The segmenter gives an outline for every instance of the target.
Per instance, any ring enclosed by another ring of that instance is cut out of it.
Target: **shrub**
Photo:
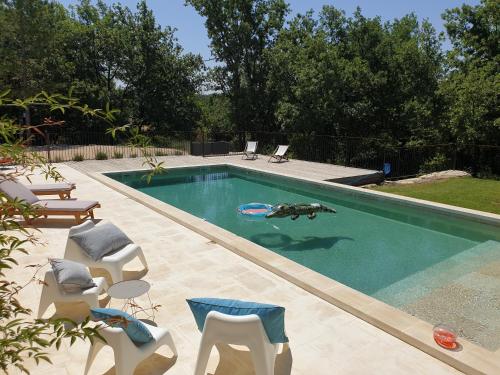
[[[130,153],[130,158],[137,158],[138,154],[137,156],[137,153],[132,153],[131,155]]]
[[[170,139],[164,136],[158,135],[152,137],[152,144],[158,147],[168,147],[170,143]]]
[[[55,163],[59,163],[64,161],[61,157],[57,156],[55,157],[53,162]]]
[[[167,156],[168,154],[160,150],[161,151],[156,151],[155,154],[155,156]]]
[[[424,174],[436,172],[448,169],[449,167],[449,160],[445,155],[441,153],[437,153],[436,155],[431,158],[426,160],[420,167],[419,172],[420,174]]]
[[[180,155],[184,155],[184,152],[180,150],[177,149],[173,151],[173,155],[179,156]]]
[[[84,160],[84,156],[81,154],[76,154],[74,155],[72,160],[76,162],[79,162]]]
[[[98,152],[97,152],[95,157],[97,161],[98,160],[107,160],[108,158],[107,153],[100,151]]]
[[[123,153],[115,151],[113,154],[113,158],[118,159],[122,159],[123,157]]]

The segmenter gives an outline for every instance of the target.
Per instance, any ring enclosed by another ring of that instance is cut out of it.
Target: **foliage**
[[[122,152],[114,151],[113,154],[113,158],[116,159],[121,159],[123,158],[123,154]]]
[[[43,90],[51,91],[66,92],[68,88],[64,82],[68,80],[72,65],[65,59],[63,37],[68,14],[65,8],[60,3],[36,0],[0,1],[0,25],[2,25],[0,35],[0,88],[11,88],[17,97],[27,97],[35,94]]]
[[[273,100],[272,95],[267,88],[269,65],[264,52],[273,45],[279,32],[283,26],[288,7],[284,0],[186,0],[186,4],[192,5],[198,13],[207,18],[205,23],[211,42],[212,53],[216,61],[223,63],[215,68],[212,75],[216,88],[221,90],[229,99],[231,104],[230,120],[238,130],[266,130],[273,125]]]
[[[170,144],[170,139],[167,137],[159,135],[156,135],[152,137],[152,142],[154,146],[161,147],[168,147]]]
[[[11,88],[14,97],[25,97],[43,90],[61,92],[67,92],[71,86],[82,101],[95,108],[103,108],[107,103],[120,111],[116,116],[119,123],[146,124],[151,127],[163,130],[174,129],[190,129],[197,122],[199,115],[195,100],[201,84],[203,63],[199,56],[184,53],[174,36],[174,30],[168,27],[161,29],[144,1],[140,1],[135,12],[119,4],[109,6],[103,1],[93,2],[82,0],[69,11],[57,2],[42,0],[14,0],[0,2],[0,22],[2,29],[0,36],[0,87]],[[77,111],[69,111],[63,115],[67,124],[65,129],[74,129],[82,124],[94,131],[102,131],[103,125],[99,118],[85,118]],[[38,122],[35,112],[33,121]]]
[[[42,266],[38,265],[27,266],[37,270],[23,286],[8,279],[8,270],[19,266],[16,257],[17,253],[27,254],[26,245],[41,246],[36,234],[24,227],[22,223],[12,218],[12,213],[18,213],[28,221],[39,216],[36,209],[22,201],[13,199],[0,192],[0,224],[3,229],[0,233],[0,367],[5,373],[14,367],[23,372],[28,372],[24,364],[27,359],[32,359],[37,363],[44,361],[51,362],[45,350],[54,345],[58,350],[64,338],[69,338],[71,346],[77,339],[92,339],[96,337],[102,338],[98,331],[98,327],[89,326],[88,319],[78,324],[67,319],[31,320],[29,316],[31,311],[22,305],[18,298],[19,293],[33,281],[38,281],[37,272]],[[0,94],[0,108],[7,109],[17,108],[26,110],[30,106],[46,108],[52,115],[38,125],[22,126],[6,115],[0,116],[0,136],[2,140],[0,147],[0,159],[11,159],[15,168],[3,172],[0,178],[0,182],[24,176],[29,178],[36,168],[46,177],[57,181],[63,178],[55,168],[47,164],[45,159],[37,153],[31,153],[28,146],[30,139],[22,137],[27,131],[38,132],[47,127],[61,126],[64,122],[54,118],[60,116],[70,109],[78,111],[83,115],[97,117],[105,121],[112,121],[114,112],[95,109],[80,105],[77,99],[71,96],[51,95],[44,92],[23,100],[10,98],[8,90]]]
[[[442,153],[437,153],[437,154],[423,163],[420,168],[420,174],[425,174],[429,173],[436,172],[448,169],[450,162],[448,158]]]
[[[129,123],[143,131],[165,136],[168,131],[202,129],[209,134],[238,130],[279,131],[316,135],[377,137],[389,146],[404,145],[422,145],[439,142],[480,143],[499,143],[500,137],[497,93],[500,89],[498,46],[499,3],[495,0],[481,0],[479,5],[449,9],[443,15],[453,48],[445,58],[441,46],[442,38],[426,20],[421,21],[413,14],[385,23],[378,17],[368,18],[358,9],[351,17],[332,6],[325,6],[318,15],[310,12],[287,19],[290,10],[284,0],[186,0],[205,20],[216,65],[206,76],[201,57],[185,53],[176,39],[174,28],[157,26],[154,15],[143,0],[132,10],[118,3],[109,5],[103,1],[82,0],[68,10],[57,2],[41,0],[14,0],[2,2],[0,8],[0,87],[10,87],[14,97],[26,97],[44,89],[65,92],[72,86],[82,101],[96,108],[104,108],[106,103],[120,110],[116,115],[118,123]],[[80,127],[99,133],[103,128],[102,120],[96,117],[84,118],[79,111],[69,110],[63,116],[68,130]],[[26,121],[42,122],[44,112],[33,108]],[[213,90],[200,94],[203,86]]]
[[[468,142],[495,144],[500,145],[500,116],[498,104],[498,94],[500,90],[500,58],[498,54],[500,35],[500,3],[495,0],[482,0],[480,4],[476,6],[464,5],[460,8],[448,9],[443,15],[445,26],[454,48],[448,55],[448,68],[450,72],[442,84],[441,88],[442,94],[446,99],[448,108],[445,119],[447,127],[452,137],[463,143]]]
[[[95,156],[95,159],[98,160],[107,160],[108,158],[108,157],[107,153],[102,151],[98,151]]]
[[[74,155],[72,160],[76,162],[79,162],[84,160],[84,156],[81,154],[76,154]]]
[[[200,109],[201,114],[198,126],[200,128],[212,132],[224,132],[234,130],[230,118],[230,109],[231,111],[230,103],[227,97],[223,95],[214,93],[210,95],[199,95],[197,104]]]
[[[436,93],[441,72],[441,56],[439,46],[439,39],[431,25],[425,21],[420,24],[413,14],[384,24],[377,18],[370,19],[363,16],[359,8],[351,18],[346,17],[342,11],[330,6],[325,6],[317,19],[312,12],[295,17],[291,22],[289,28],[281,32],[275,45],[268,53],[272,61],[271,84],[279,96],[276,112],[276,119],[281,127],[291,131],[342,136],[358,136],[384,138],[409,142],[413,139],[434,140],[437,136],[439,112],[437,111],[439,99]]]
[[[51,362],[46,351],[50,346],[59,349],[63,339],[68,337],[71,346],[77,339],[92,339],[97,337],[103,339],[99,333],[99,326],[89,325],[88,319],[78,324],[67,319],[31,320],[29,316],[31,311],[22,305],[18,298],[19,293],[32,282],[44,283],[37,278],[37,273],[44,265],[31,265],[26,267],[36,270],[33,275],[23,286],[8,279],[8,270],[20,266],[16,260],[16,253],[27,254],[26,245],[42,246],[33,230],[29,230],[19,221],[12,218],[13,214],[17,214],[25,218],[26,223],[39,216],[37,209],[17,199],[13,199],[0,192],[0,225],[2,229],[0,233],[0,369],[6,372],[14,367],[24,372],[28,372],[24,364],[27,359],[31,360]],[[67,96],[50,94],[42,92],[26,99],[13,99],[9,90],[0,93],[0,109],[7,111],[14,109],[26,111],[30,108],[42,108],[51,115],[36,125],[21,125],[15,119],[4,113],[0,118],[0,159],[9,159],[15,167],[0,174],[0,182],[22,177],[29,178],[35,170],[42,173],[46,179],[62,180],[63,176],[38,153],[31,152],[29,144],[33,136],[25,136],[29,133],[43,133],[44,129],[63,126],[65,121],[61,119],[67,111],[78,111],[82,116],[98,118],[110,126],[108,132],[114,136],[119,131],[125,132],[130,126],[112,127],[116,111],[108,109],[92,109],[87,105],[83,105],[70,92]],[[135,127],[128,145],[139,148],[149,145],[149,139],[142,134]],[[162,163],[156,163],[155,157],[146,157],[144,162],[152,169],[147,176],[149,182],[154,175],[163,171]]]

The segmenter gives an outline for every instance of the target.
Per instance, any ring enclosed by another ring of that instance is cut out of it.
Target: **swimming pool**
[[[498,227],[448,214],[443,214],[424,207],[408,206],[380,197],[339,190],[331,187],[230,166],[170,169],[167,174],[156,177],[149,185],[142,177],[144,172],[107,173],[107,176],[221,227],[359,291],[432,323],[446,322],[458,328],[463,336],[492,351],[500,349],[500,273],[500,237]],[[337,209],[337,214],[319,214],[314,221],[301,216],[296,222],[288,218],[253,221],[238,214],[236,209],[240,204],[249,202],[276,203],[280,202],[305,203],[317,202]]]

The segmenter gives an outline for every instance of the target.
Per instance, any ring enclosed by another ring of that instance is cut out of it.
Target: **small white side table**
[[[147,281],[141,280],[128,280],[124,281],[118,282],[109,287],[107,293],[110,297],[125,300],[122,310],[126,312],[129,306],[134,317],[139,312],[144,312],[148,317],[154,321],[154,309],[149,294],[151,286]],[[147,294],[150,307],[147,309],[141,307],[135,302],[135,298],[143,295]],[[151,314],[147,313],[146,310],[150,310]]]

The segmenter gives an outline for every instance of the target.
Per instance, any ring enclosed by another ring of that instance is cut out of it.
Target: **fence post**
[[[49,132],[45,132],[46,137],[45,138],[47,149],[47,159],[50,164],[52,162],[51,157],[51,151],[50,138],[50,134]]]
[[[205,157],[205,148],[206,138],[205,129],[202,129],[202,157]]]
[[[475,140],[473,144],[472,165],[472,176],[477,177],[478,168],[477,157],[477,146]]]
[[[453,152],[453,170],[456,170],[457,156],[457,146],[455,143],[453,146],[454,151]]]

